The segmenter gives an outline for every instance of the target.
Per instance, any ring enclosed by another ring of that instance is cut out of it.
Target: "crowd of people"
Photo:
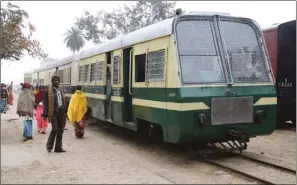
[[[49,134],[46,146],[47,151],[50,152],[54,149],[54,152],[60,153],[65,151],[62,146],[63,133],[66,128],[66,122],[67,118],[74,127],[75,136],[78,138],[84,138],[85,122],[85,118],[87,110],[87,98],[81,90],[81,86],[77,86],[75,93],[71,97],[69,104],[67,106],[63,90],[60,86],[60,80],[58,76],[53,76],[51,80],[52,84],[46,87],[41,85],[37,85],[34,89],[29,83],[22,83],[22,90],[18,98],[17,109],[17,113],[22,121],[23,123],[23,141],[32,140],[33,138],[33,121],[35,117],[37,124],[37,132],[41,134],[46,134],[46,130],[48,126],[48,123],[51,123],[52,128]],[[2,96],[2,90],[1,93]]]
[[[9,110],[9,106],[13,104],[13,97],[12,86],[13,82],[9,85],[7,85],[3,83],[1,83],[1,93],[0,108],[0,112],[5,114],[7,110],[8,111]]]

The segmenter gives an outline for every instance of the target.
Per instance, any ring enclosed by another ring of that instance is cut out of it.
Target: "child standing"
[[[47,120],[44,120],[42,116],[43,112],[43,105],[41,101],[37,106],[36,109],[36,116],[35,114],[36,118],[38,131],[38,133],[45,134],[46,134],[45,132],[48,125]]]

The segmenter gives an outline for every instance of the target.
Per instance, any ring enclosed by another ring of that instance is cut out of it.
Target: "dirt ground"
[[[100,123],[93,123],[88,125],[86,130],[84,139],[76,139],[71,124],[66,125],[69,130],[64,131],[63,148],[68,151],[65,153],[47,153],[45,146],[48,135],[37,134],[36,129],[36,123],[34,123],[34,140],[22,142],[22,124],[15,113],[16,106],[16,100],[14,104],[6,114],[1,114],[1,183],[7,184],[20,183],[33,183],[44,184],[48,183],[57,184],[63,183],[80,184],[89,183],[93,184],[106,183],[110,184],[133,183],[167,184],[186,183],[236,184],[255,183],[223,170],[196,160],[191,160],[185,155],[178,154],[156,146],[138,141],[136,134],[121,128],[107,124]],[[253,138],[248,149],[247,154],[261,156],[267,160],[277,161],[284,165],[296,168],[296,140],[295,132],[289,131],[277,131],[269,136]],[[49,125],[48,132],[51,128]]]

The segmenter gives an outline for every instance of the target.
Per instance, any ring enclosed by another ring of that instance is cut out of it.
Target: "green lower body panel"
[[[234,124],[212,125],[210,119],[207,124],[203,125],[200,124],[195,115],[203,113],[210,115],[210,110],[194,111],[177,111],[161,109],[154,108],[141,106],[133,106],[133,110],[135,119],[140,119],[148,121],[152,123],[161,125],[163,130],[163,138],[165,142],[176,143],[199,142],[218,141],[222,141],[226,140],[227,132],[232,129],[239,131],[250,137],[261,135],[267,135],[272,133],[275,128],[276,124],[276,105],[269,105],[265,106],[258,106],[254,107],[254,113],[258,110],[265,110],[267,113],[267,118],[261,123],[242,123]]]
[[[123,103],[121,102],[111,101],[112,107],[111,105],[112,113],[112,118],[113,124],[120,126],[124,127],[123,126],[123,117],[122,113],[123,107]]]
[[[88,106],[91,110],[91,116],[94,118],[101,120],[105,120],[105,115],[104,117],[105,111],[105,105],[104,107],[105,100],[98,99],[96,98],[91,98],[89,97],[87,98],[88,102]]]

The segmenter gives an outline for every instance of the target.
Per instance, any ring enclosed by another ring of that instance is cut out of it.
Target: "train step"
[[[113,120],[111,119],[106,119],[106,123],[107,122],[113,123]]]

